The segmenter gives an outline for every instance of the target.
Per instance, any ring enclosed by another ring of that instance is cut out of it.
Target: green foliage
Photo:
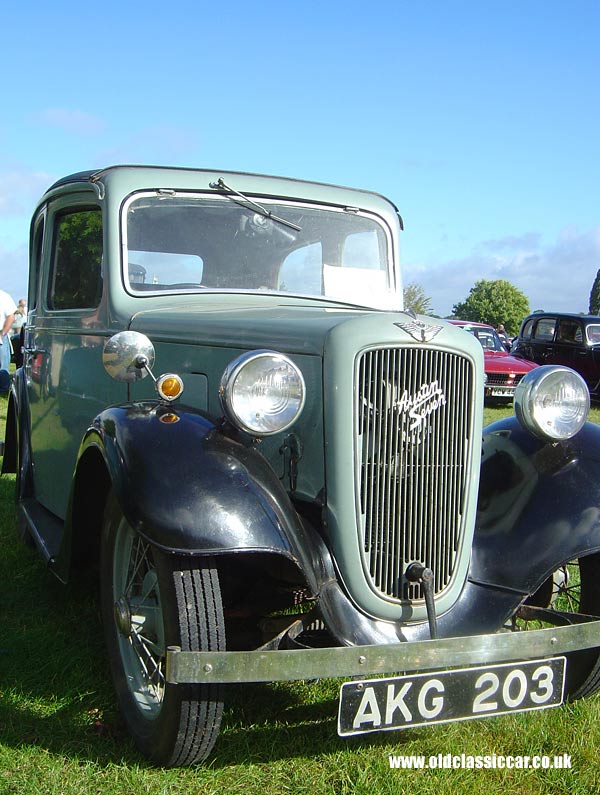
[[[514,336],[518,333],[521,322],[526,315],[530,313],[529,301],[525,294],[509,282],[505,280],[488,280],[482,279],[475,284],[465,301],[456,303],[453,308],[454,317],[466,320],[488,323],[496,327],[500,324],[504,325],[509,336]]]
[[[589,313],[593,315],[600,315],[600,270],[598,270],[591,290],[589,302]]]
[[[411,309],[417,314],[431,314],[431,299],[426,295],[422,286],[416,283],[409,283],[403,288],[404,305],[405,309]]]

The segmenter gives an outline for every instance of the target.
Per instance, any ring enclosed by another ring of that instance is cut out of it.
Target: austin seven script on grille
[[[416,436],[421,434],[425,422],[429,415],[446,405],[446,395],[436,379],[428,384],[424,384],[411,396],[406,389],[394,404],[394,408],[400,412],[407,414],[411,421],[408,429],[410,433]]]

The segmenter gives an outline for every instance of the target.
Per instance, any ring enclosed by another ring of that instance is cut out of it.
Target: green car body
[[[380,195],[346,188],[250,174],[126,166],[68,176],[48,189],[32,220],[28,319],[24,332],[24,363],[12,383],[3,471],[16,471],[20,523],[59,578],[101,556],[101,576],[107,578],[104,615],[117,690],[128,725],[142,750],[164,764],[187,764],[206,757],[216,737],[220,713],[187,721],[204,726],[205,740],[181,739],[181,682],[196,682],[195,704],[219,705],[219,682],[310,677],[316,669],[342,676],[546,657],[560,650],[543,634],[516,653],[515,636],[494,634],[569,561],[587,556],[596,565],[600,536],[594,512],[598,505],[597,430],[587,424],[564,441],[542,438],[515,418],[483,431],[484,358],[478,341],[448,323],[403,312],[399,243],[402,222],[394,205]],[[174,611],[202,629],[203,621],[168,593],[179,575],[186,582],[211,581],[200,601],[216,605],[206,641],[187,644],[169,626]],[[126,377],[110,377],[111,345],[125,341],[148,345],[149,357],[135,349]],[[138,673],[137,625],[144,625],[153,639],[147,654],[158,674]],[[594,622],[565,638],[566,652],[599,645]],[[571,690],[592,689],[597,679],[597,653]],[[556,525],[557,511],[579,529],[567,537]],[[368,731],[380,728],[364,704],[359,711]],[[166,373],[176,394],[167,394],[154,372]],[[142,584],[133,586],[135,566],[146,567]],[[419,653],[421,641],[433,644],[434,652]],[[253,366],[263,375],[246,385]],[[574,466],[586,476],[573,486]],[[561,506],[551,513],[544,507],[553,499]]]

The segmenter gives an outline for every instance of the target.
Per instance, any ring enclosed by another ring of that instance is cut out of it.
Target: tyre
[[[101,607],[111,672],[122,715],[135,742],[144,755],[165,766],[186,766],[202,761],[209,755],[218,736],[223,708],[221,685],[173,685],[165,681],[165,657],[167,645],[178,645],[184,650],[215,651],[225,649],[224,623],[218,576],[213,559],[182,560],[165,554],[153,547],[135,532],[124,517],[112,491],[106,506],[102,537],[101,558]]]
[[[518,631],[553,626],[560,626],[571,622],[565,614],[582,614],[600,617],[600,553],[595,553],[572,561],[556,570],[552,576],[533,594],[517,612],[511,621],[511,628]],[[587,649],[566,654],[567,662],[565,696],[571,700],[588,696],[600,690],[600,649]],[[535,615],[540,609],[539,618]]]
[[[22,448],[23,440],[18,431],[19,418],[17,412],[12,396],[9,401],[9,407],[7,421],[7,434],[8,432],[8,424],[11,423],[12,427],[11,435],[13,440],[14,448],[12,468],[7,471],[14,471],[16,475],[15,480],[15,497],[17,534],[21,541],[27,546],[33,548],[35,544],[30,532],[26,519],[19,506],[23,496],[23,484],[25,479],[23,469],[23,461],[24,457]]]

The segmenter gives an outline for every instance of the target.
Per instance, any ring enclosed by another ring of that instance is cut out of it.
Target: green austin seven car
[[[589,392],[580,375],[562,366],[540,366],[524,377],[515,393],[515,415],[483,429],[484,361],[479,341],[445,321],[404,312],[398,243],[403,223],[394,204],[377,194],[323,184],[243,173],[118,165],[68,176],[52,185],[38,204],[31,224],[28,316],[23,335],[24,360],[11,383],[2,471],[16,473],[17,523],[21,538],[34,542],[49,568],[63,581],[88,566],[99,573],[101,609],[114,688],[126,725],[143,753],[161,765],[188,765],[205,759],[216,743],[228,684],[339,677],[338,733],[343,736],[552,707],[600,688],[600,428],[588,422]]]

